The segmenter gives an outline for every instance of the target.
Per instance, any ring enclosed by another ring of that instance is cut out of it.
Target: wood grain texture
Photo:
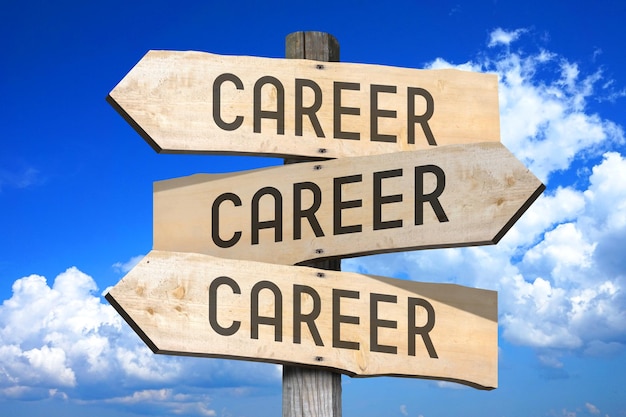
[[[205,153],[292,156],[307,158],[336,158],[432,148],[420,123],[409,123],[409,114],[424,115],[429,108],[427,100],[421,95],[409,95],[409,88],[425,89],[432,97],[432,116],[426,121],[438,146],[462,143],[500,141],[497,75],[493,74],[475,73],[451,69],[423,70],[364,64],[313,61],[306,59],[279,59],[237,56],[221,56],[203,52],[149,51],[109,94],[107,100],[140,134],[157,152],[174,153]],[[278,111],[279,97],[284,97],[284,132],[279,132],[277,120],[261,118],[258,133],[254,127],[254,86],[260,78],[275,77],[285,89],[282,95],[274,85],[264,85],[260,91],[258,101],[263,111]],[[312,80],[320,87],[319,108],[315,113],[319,126],[318,130],[309,116],[296,117],[297,102],[304,107],[314,107],[315,99],[314,88],[304,87],[300,103],[296,99],[296,79]],[[241,117],[241,124],[232,131],[218,127],[214,113],[214,97],[219,97],[219,116],[225,123],[237,125],[237,118]],[[219,93],[214,93],[215,80],[222,74],[233,74],[242,82],[240,87],[230,80],[220,83]],[[373,86],[388,86],[375,94],[378,104],[372,105]],[[339,139],[339,131],[358,135],[358,139]],[[375,135],[391,136],[395,142],[375,141]],[[336,82],[343,83],[339,98],[335,101]],[[302,133],[296,131],[296,119],[302,120]],[[409,124],[415,127],[414,137],[409,137]],[[409,113],[409,96],[416,107]],[[377,126],[372,128],[372,113]]]
[[[289,34],[286,38],[285,47],[285,57],[289,59],[305,59],[328,62],[340,62],[340,47],[338,41],[330,34],[324,32],[314,31],[301,31]]]
[[[282,395],[283,402],[282,417],[342,417],[342,397],[341,374],[332,370],[318,367],[305,367],[294,365],[283,365],[283,376]],[[285,58],[290,59],[306,59],[327,62],[338,62],[340,57],[339,44],[335,37],[325,32],[297,32],[287,35],[285,45]],[[341,271],[341,258],[336,258],[308,261],[306,266],[326,270]],[[298,158],[285,159],[285,164],[298,163]]]
[[[321,367],[286,366],[283,369],[283,385],[282,398],[283,416],[306,417],[340,417],[342,413],[342,399],[341,374]]]
[[[204,253],[224,258],[252,260],[290,265],[316,259],[344,257],[419,249],[496,244],[546,187],[531,173],[499,142],[440,147],[429,150],[303,163],[225,175],[196,175],[154,183],[154,249],[173,251]],[[436,200],[419,203],[423,195],[434,193],[443,180],[430,172],[416,174],[416,167],[438,167],[445,176],[445,186]],[[297,184],[308,184],[309,188],[318,188],[319,208],[309,217],[301,216],[301,212],[315,205],[315,192],[308,189],[296,190]],[[230,247],[219,247],[215,237],[234,242]],[[439,219],[435,205],[437,201],[448,220]],[[231,194],[231,200],[217,201],[226,193]],[[419,217],[418,208],[422,209],[421,224],[416,224]],[[380,173],[392,173],[396,176],[383,177]]]
[[[152,251],[105,296],[154,352],[167,354],[244,359],[276,363],[326,367],[354,376],[394,375],[455,381],[483,389],[491,389],[497,387],[497,296],[496,292],[446,284],[423,283],[344,272],[324,271],[312,268],[223,259],[198,254]],[[426,327],[431,318],[433,326],[428,332],[435,357],[421,334],[410,334],[412,319],[416,327]],[[219,327],[237,327],[235,332],[228,335],[220,334],[210,318],[211,307]],[[210,288],[219,277],[227,277],[237,284],[217,286],[212,297]],[[256,324],[257,338],[253,337],[255,313],[274,323]],[[410,307],[412,298],[432,305],[432,313],[425,307]],[[265,287],[258,293],[258,307],[254,307],[252,295],[257,284]],[[312,325],[298,320],[297,312],[313,317]],[[377,345],[393,347],[395,353],[376,350]],[[320,312],[314,315],[316,302]],[[300,341],[295,335],[300,328]],[[316,340],[314,327],[320,335]],[[307,287],[307,292],[295,291]],[[411,354],[411,339],[415,345]],[[335,299],[343,291],[342,299]]]

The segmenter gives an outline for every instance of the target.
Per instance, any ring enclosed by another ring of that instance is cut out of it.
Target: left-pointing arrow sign
[[[375,65],[234,56],[222,56],[199,52],[149,51],[110,93],[107,99],[156,151],[174,153],[239,153],[255,155],[297,156],[320,159],[368,155],[429,148],[442,145],[494,141],[500,141],[497,75],[448,69],[424,70]]]
[[[155,353],[255,360],[274,363],[312,365],[336,369],[353,376],[395,375],[455,381],[481,389],[497,388],[497,296],[495,292],[448,284],[425,283],[303,267],[277,265],[246,261],[228,260],[197,254],[152,251],[106,295],[107,299]]]

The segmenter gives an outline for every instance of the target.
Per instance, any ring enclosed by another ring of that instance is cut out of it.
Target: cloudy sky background
[[[281,57],[286,34],[311,29],[333,32],[342,46],[342,60],[421,68],[455,68],[499,74],[502,142],[544,182],[548,188],[497,246],[409,252],[344,260],[341,269],[418,281],[449,282],[499,291],[500,388],[487,393],[452,384],[401,378],[343,379],[343,416],[626,416],[623,388],[626,383],[626,171],[624,54],[618,45],[626,39],[621,23],[626,13],[616,2],[603,2],[592,12],[576,4],[567,12],[559,13],[565,3],[530,12],[497,2],[476,3],[474,7],[452,3],[420,9],[410,1],[387,7],[363,2],[345,2],[332,17],[320,11],[306,15],[306,9],[277,3],[276,7],[152,3],[148,6],[115,4],[88,6],[63,1],[53,8],[40,2],[7,2],[0,5],[1,37],[8,46],[0,64],[0,91],[3,95],[3,111],[0,117],[0,353],[0,414],[10,416],[276,416],[281,408],[281,370],[277,365],[153,355],[101,295],[151,249],[151,181],[202,172],[237,171],[281,162],[270,158],[158,155],[103,101],[107,94],[148,49],[195,49],[217,53]]]

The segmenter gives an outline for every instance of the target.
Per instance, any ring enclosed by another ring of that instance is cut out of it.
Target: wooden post
[[[311,368],[295,366],[283,366],[283,386],[282,399],[283,417],[342,417],[341,395],[341,374],[322,368]],[[339,45],[337,41],[332,35],[321,32],[293,32],[286,37],[286,58],[293,59],[306,59],[335,62],[339,62]],[[329,270],[340,270],[341,259],[330,259],[326,260],[308,262],[306,266]],[[294,163],[296,160],[285,160],[285,163]]]

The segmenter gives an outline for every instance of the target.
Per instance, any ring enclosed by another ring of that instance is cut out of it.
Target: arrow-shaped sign
[[[482,389],[494,389],[497,385],[497,296],[496,292],[446,284],[423,283],[342,272],[223,259],[197,254],[152,251],[105,296],[108,300],[155,353],[244,359],[284,364],[305,364],[336,369],[353,376],[395,375],[454,381]]]
[[[368,155],[429,148],[438,145],[494,141],[500,140],[497,76],[493,74],[475,73],[450,69],[422,70],[363,64],[338,63],[236,56],[222,56],[199,52],[149,51],[110,93],[107,100],[140,134],[157,152],[180,153],[239,153],[256,155],[299,156],[320,159]]]
[[[199,175],[157,182],[154,186],[154,249],[172,251],[203,253],[224,258],[251,260],[289,265],[315,259],[352,256],[417,249],[496,244],[546,187],[499,142],[463,145],[453,145],[426,150],[297,164],[225,175]]]

